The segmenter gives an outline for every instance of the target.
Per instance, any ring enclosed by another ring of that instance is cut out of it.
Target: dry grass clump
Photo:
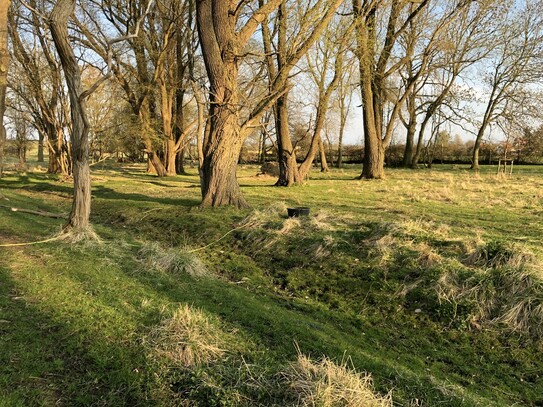
[[[543,337],[543,281],[540,276],[535,270],[528,267],[508,268],[488,273],[472,292],[478,304],[481,321],[489,320],[494,323],[503,323],[514,331],[524,333],[539,338]]]
[[[282,237],[290,235],[294,231],[299,229],[302,223],[300,218],[286,218],[287,210],[287,205],[283,202],[279,202],[263,210],[255,210],[241,222],[240,227],[243,231],[245,240],[253,244],[260,249],[265,249],[270,247],[279,241]]]
[[[198,257],[193,253],[181,248],[174,248],[164,249],[156,242],[145,242],[142,246],[138,253],[139,257],[149,269],[161,272],[176,274],[185,273],[195,277],[201,277],[209,274],[208,270]]]
[[[315,229],[323,231],[333,231],[337,230],[336,223],[337,225],[337,216],[328,211],[323,210],[319,210],[315,215],[311,217],[310,223]]]
[[[417,262],[421,267],[425,268],[429,268],[442,263],[443,259],[441,255],[435,252],[433,248],[429,245],[423,242],[413,245],[413,250],[420,254],[418,257]]]
[[[449,236],[449,228],[445,225],[437,225],[432,222],[427,222],[420,220],[407,220],[402,222],[388,223],[384,222],[377,225],[373,230],[371,234],[364,244],[367,248],[370,256],[379,258],[379,263],[382,267],[394,259],[396,253],[404,249],[411,251],[419,254],[416,260],[420,267],[427,268],[439,264],[443,261],[442,257],[428,244],[423,240],[439,238],[443,240],[451,240]]]
[[[512,245],[499,241],[493,241],[486,243],[481,240],[479,244],[469,253],[465,260],[465,265],[487,268],[507,267],[512,268],[518,268],[533,264],[536,260],[535,256],[530,252],[519,246]]]
[[[392,399],[390,394],[384,397],[373,393],[371,375],[362,374],[347,366],[346,361],[339,365],[325,357],[319,362],[315,362],[305,355],[299,354],[297,359],[284,374],[290,388],[298,397],[298,406],[306,407],[379,407],[392,406]]]
[[[421,219],[416,219],[414,220],[408,219],[397,222],[383,222],[377,225],[373,230],[373,231],[369,239],[374,241],[387,236],[391,236],[407,240],[415,238],[431,238],[450,239],[450,230],[448,226],[443,224],[439,224]]]
[[[250,213],[241,223],[246,229],[250,229],[261,228],[267,225],[273,219],[275,220],[278,216],[287,215],[287,203],[280,201],[261,210],[255,210]]]
[[[543,268],[536,256],[524,247],[496,242],[491,242],[478,246],[465,260],[465,264],[483,269],[479,271],[475,271],[470,278],[461,278],[453,273],[445,275],[438,281],[437,288],[439,297],[453,303],[459,303],[463,301],[468,301],[474,304],[472,319],[475,325],[486,323],[495,324],[504,324],[513,330],[539,338],[543,337]]]
[[[171,317],[161,322],[149,335],[148,342],[154,353],[161,357],[165,357],[174,364],[184,367],[191,367],[208,364],[221,358],[225,353],[223,347],[225,343],[224,334],[217,326],[216,322],[211,320],[204,312],[189,305],[181,305]]]
[[[322,242],[315,245],[312,245],[309,249],[309,254],[313,255],[316,259],[320,259],[325,258],[331,255],[334,250],[337,246],[337,243],[333,236],[329,235],[323,236]]]

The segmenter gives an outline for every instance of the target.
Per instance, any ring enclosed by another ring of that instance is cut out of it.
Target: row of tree
[[[75,192],[70,227],[86,229],[90,207],[89,132],[101,152],[129,145],[127,153],[137,156],[144,150],[150,171],[162,176],[182,173],[185,148],[196,139],[202,190],[202,206],[247,205],[236,180],[236,168],[244,143],[250,136],[258,139],[263,152],[269,144],[276,151],[279,167],[278,186],[291,186],[306,179],[316,156],[325,150],[323,141],[335,132],[340,162],[344,134],[354,94],[360,94],[364,146],[362,178],[383,178],[387,150],[394,139],[405,138],[401,164],[407,167],[417,166],[428,146],[436,145],[443,123],[452,123],[473,132],[472,166],[477,170],[480,150],[491,126],[499,127],[506,136],[538,121],[543,52],[542,0],[234,0],[11,0],[0,5],[1,111],[3,117],[5,86],[12,126],[28,123],[48,151],[48,172],[74,174]],[[301,138],[306,146],[302,157],[296,156]],[[5,80],[9,55],[11,59],[9,82]]]

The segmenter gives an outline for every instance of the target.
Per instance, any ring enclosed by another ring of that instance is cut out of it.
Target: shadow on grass
[[[121,200],[137,202],[143,202],[156,203],[166,205],[171,205],[188,207],[188,208],[196,206],[201,202],[197,199],[183,198],[168,198],[156,197],[138,193],[130,193],[120,192],[108,187],[98,185],[93,190],[93,196],[98,199],[111,200]]]
[[[6,406],[69,405],[122,405],[131,406],[152,405],[147,399],[143,372],[137,373],[134,368],[145,366],[144,356],[136,344],[125,347],[82,336],[81,332],[73,327],[69,320],[63,321],[53,317],[38,309],[39,304],[26,301],[21,290],[11,278],[8,271],[0,265],[0,405]]]
[[[296,344],[306,354],[316,358],[326,355],[341,361],[347,354],[351,358],[355,367],[360,371],[367,371],[373,374],[377,390],[385,393],[394,388],[396,399],[408,405],[411,397],[417,397],[431,405],[444,404],[451,406],[473,406],[473,400],[463,402],[464,395],[452,393],[445,395],[424,371],[424,367],[413,362],[421,357],[405,351],[398,341],[400,336],[404,337],[416,334],[407,331],[400,333],[397,328],[384,322],[377,326],[363,319],[329,311],[317,305],[279,297],[269,297],[219,280],[207,279],[196,280],[189,277],[174,277],[129,272],[130,275],[174,303],[188,303],[218,316],[229,324],[247,333],[249,337],[266,349],[273,357],[284,365],[296,359]]]

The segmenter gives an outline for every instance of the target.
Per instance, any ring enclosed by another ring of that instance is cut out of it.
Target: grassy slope
[[[400,293],[413,282],[430,287],[443,265],[423,267],[416,261],[421,243],[458,268],[466,246],[478,241],[508,240],[538,252],[543,228],[540,222],[543,178],[536,167],[523,167],[510,179],[500,179],[489,173],[476,176],[462,169],[414,172],[391,169],[388,180],[371,182],[353,180],[357,169],[319,175],[305,186],[289,189],[274,189],[270,178],[255,177],[256,169],[242,169],[239,174],[244,193],[256,210],[264,210],[280,201],[290,205],[310,205],[315,218],[291,223],[275,212],[238,212],[231,209],[196,211],[200,188],[195,175],[156,179],[128,166],[94,170],[93,221],[105,244],[66,246],[57,243],[0,249],[0,405],[95,405],[164,405],[173,393],[206,405],[236,404],[231,393],[237,376],[251,377],[251,372],[215,366],[216,373],[168,369],[151,355],[146,339],[150,331],[182,303],[189,303],[220,319],[224,331],[238,339],[225,363],[238,366],[241,357],[263,376],[270,376],[296,357],[295,341],[304,353],[325,354],[339,361],[347,353],[358,370],[372,372],[378,392],[392,391],[396,405],[543,405],[543,354],[540,342],[494,325],[476,329],[466,319],[450,318],[447,309],[422,299],[429,291]],[[68,211],[70,184],[42,174],[13,175],[0,180],[0,204],[53,211]],[[137,259],[140,242],[157,240],[165,247],[203,247],[238,226],[247,217],[247,225],[197,254],[219,278],[200,278],[151,272]],[[51,236],[60,228],[61,221],[0,209],[0,236],[2,242],[32,241]],[[281,391],[269,392],[247,388],[245,393],[265,406],[281,398]],[[382,231],[393,224],[394,233]]]

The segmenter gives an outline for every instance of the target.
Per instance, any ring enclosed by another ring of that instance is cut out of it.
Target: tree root
[[[66,225],[57,236],[59,241],[72,244],[77,243],[96,243],[101,244],[102,240],[94,230],[91,225],[85,228],[76,228],[70,225]]]

